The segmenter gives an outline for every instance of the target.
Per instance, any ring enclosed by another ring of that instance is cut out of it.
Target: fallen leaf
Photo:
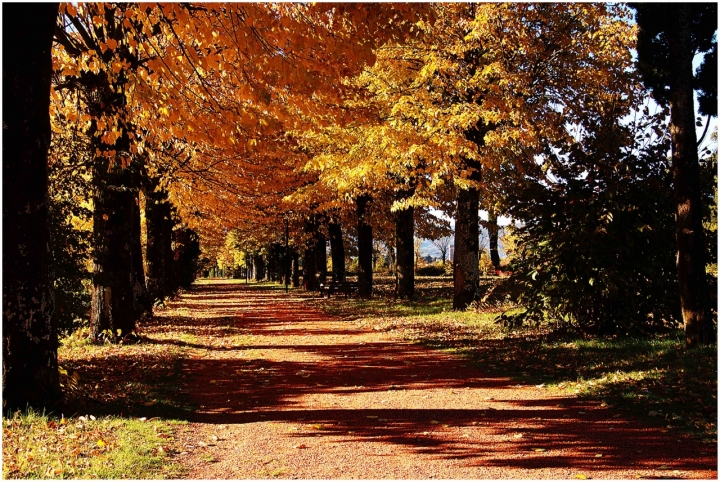
[[[544,452],[548,449],[542,448],[531,448],[532,451],[539,452]]]
[[[579,473],[574,476],[575,480],[576,479],[586,480],[588,478],[583,474]]]
[[[597,453],[599,454],[595,454],[595,458],[602,458],[603,456],[603,454],[601,453]]]
[[[300,449],[306,449],[307,447],[307,445],[305,444],[301,444],[297,445],[293,448]]]
[[[101,439],[97,441],[97,445],[100,447],[104,447],[106,446],[106,442],[105,442]]]

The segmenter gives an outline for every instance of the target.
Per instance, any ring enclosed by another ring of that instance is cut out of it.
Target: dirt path
[[[554,395],[543,389],[506,379],[486,377],[481,370],[466,365],[462,359],[395,339],[391,334],[362,329],[351,323],[330,319],[298,298],[287,298],[283,291],[218,283],[196,287],[171,306],[166,316],[179,316],[195,357],[183,361],[186,382],[185,397],[199,409],[179,440],[184,449],[178,460],[190,467],[189,479],[257,479],[261,478],[340,479],[557,479],[580,478],[622,479],[645,478],[717,478],[717,456],[712,448],[618,417],[598,404]]]

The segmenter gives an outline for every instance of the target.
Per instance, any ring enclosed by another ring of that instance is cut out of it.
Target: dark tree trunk
[[[175,231],[175,247],[174,251],[175,269],[177,275],[179,287],[187,289],[191,286],[195,279],[197,268],[197,261],[200,254],[199,239],[196,233],[188,228],[184,227]]]
[[[267,266],[268,276],[269,280],[273,282],[277,282],[281,281],[282,259],[282,248],[278,243],[274,243],[269,246],[268,255],[268,262]]]
[[[479,193],[478,189],[457,189],[457,204],[455,226],[454,255],[453,267],[454,271],[454,286],[453,309],[458,310],[464,310],[475,298],[478,290],[479,276],[479,261],[478,257],[479,245],[479,220],[478,216],[479,202]],[[470,179],[478,181],[480,177],[479,164]]]
[[[322,233],[318,232],[317,234],[316,255],[316,260],[318,275],[319,283],[324,284],[327,282],[327,259],[326,238]]]
[[[300,278],[299,259],[300,257],[298,252],[294,248],[292,251],[292,284],[293,288],[298,288],[300,285]]]
[[[163,263],[165,271],[165,292],[167,297],[173,297],[177,291],[179,285],[177,281],[177,274],[175,268],[173,247],[172,246],[174,234],[175,220],[173,214],[176,210],[169,201],[165,205],[165,210],[163,219],[162,230],[163,253],[164,259]]]
[[[488,226],[489,244],[490,258],[495,270],[500,270],[500,259],[498,249],[498,240],[499,228],[497,224],[497,215],[493,209],[488,209]]]
[[[316,238],[317,234],[317,224],[313,221],[307,221],[304,228],[309,237],[306,243],[303,261],[303,286],[306,291],[314,291],[318,289],[317,278],[317,242]]]
[[[407,298],[409,299],[414,297],[414,208],[410,207],[402,211],[396,211],[395,216],[396,239],[397,251],[397,296],[400,298]]]
[[[332,280],[337,282],[338,281],[346,281],[345,260],[345,252],[343,242],[341,224],[332,222],[328,225],[329,231],[331,249],[332,269]]]
[[[51,52],[58,4],[9,3],[3,5],[3,123],[3,399],[3,410],[22,409],[29,405],[37,409],[50,408],[60,397],[57,351],[58,345],[57,332],[53,322],[53,283],[48,210],[48,182],[47,159],[51,136],[49,110],[52,65]]]
[[[243,252],[245,259],[245,279],[247,283],[251,278],[252,276],[253,265],[252,264],[252,256],[247,252]]]
[[[702,222],[702,207],[694,114],[693,69],[692,64],[694,53],[691,45],[691,4],[677,4],[675,10],[676,33],[669,37],[670,62],[673,67],[673,81],[670,96],[673,182],[676,205],[677,266],[681,306],[687,346],[711,342],[707,284],[705,270],[704,233]]]
[[[171,294],[169,279],[169,270],[166,266],[168,254],[171,250],[171,211],[167,195],[164,191],[155,191],[155,183],[148,181],[144,189],[145,199],[145,213],[147,238],[146,253],[146,260],[147,270],[146,281],[149,297],[153,303],[163,299]]]
[[[262,255],[258,253],[254,255],[254,256],[255,278],[256,281],[262,281],[265,277],[265,265],[264,260]]]
[[[371,201],[371,197],[367,195],[363,195],[356,198],[356,209],[358,220],[357,230],[358,246],[358,264],[359,268],[358,277],[358,296],[365,298],[369,298],[372,293],[372,281],[373,283],[372,262],[373,246],[372,227],[369,221],[368,205]]]
[[[283,258],[283,283],[287,286],[292,285],[292,255],[293,253],[288,249]]]
[[[91,339],[96,340],[109,339],[113,340],[132,334],[135,329],[136,314],[133,308],[134,302],[133,263],[132,254],[133,216],[135,196],[131,189],[129,170],[119,166],[119,160],[115,167],[109,168],[109,159],[99,156],[94,162],[93,179],[95,189],[93,221],[93,263],[94,267],[90,325]]]
[[[132,268],[133,292],[134,292],[133,303],[133,307],[135,311],[135,317],[138,319],[152,314],[152,304],[148,294],[144,269],[142,252],[141,229],[141,217],[139,201],[139,192],[133,191],[134,203],[132,207],[132,220],[131,225],[132,235],[130,240],[131,246]]]

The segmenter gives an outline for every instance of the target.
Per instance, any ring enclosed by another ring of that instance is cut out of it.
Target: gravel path
[[[187,401],[200,408],[177,439],[184,448],[178,459],[190,468],[189,479],[554,479],[717,478],[717,456],[714,448],[621,418],[598,403],[582,401],[507,379],[490,377],[454,356],[398,340],[392,334],[363,329],[349,322],[330,319],[297,297],[287,297],[283,291],[218,283],[196,287],[170,306],[167,317],[180,314],[195,357],[184,360]]]

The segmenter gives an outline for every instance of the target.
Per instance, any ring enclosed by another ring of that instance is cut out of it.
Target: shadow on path
[[[279,422],[311,427],[301,435],[323,437],[343,442],[373,441],[415,454],[458,460],[469,466],[529,468],[569,468],[588,470],[637,470],[662,464],[669,470],[717,470],[716,449],[626,420],[595,402],[555,396],[544,390],[508,379],[490,377],[458,357],[401,341],[392,341],[387,334],[361,329],[350,323],[332,319],[279,290],[250,285],[217,283],[193,288],[171,307],[184,310],[182,316],[172,316],[173,325],[196,340],[158,340],[154,343],[173,343],[205,352],[181,361],[184,383],[181,399],[196,409],[184,415],[189,421],[206,424],[244,424]]]

